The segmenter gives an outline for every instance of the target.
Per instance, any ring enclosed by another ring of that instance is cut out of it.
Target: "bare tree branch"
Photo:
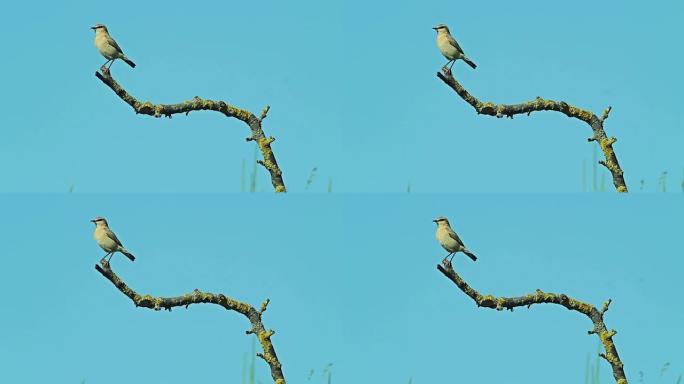
[[[608,138],[602,126],[611,111],[611,106],[605,109],[602,118],[597,117],[594,113],[571,105],[563,101],[557,101],[545,99],[538,97],[534,100],[519,104],[495,104],[491,102],[483,102],[471,95],[452,75],[449,70],[442,72],[438,72],[437,76],[457,93],[460,97],[474,108],[478,114],[488,115],[498,117],[511,117],[518,114],[530,114],[536,111],[558,111],[569,117],[578,119],[585,122],[591,127],[593,134],[588,140],[597,142],[604,154],[605,160],[599,162],[611,172],[614,186],[618,192],[628,192],[623,173],[613,149],[613,144],[618,140],[614,137]]]
[[[211,110],[221,113],[228,117],[235,117],[248,125],[252,133],[246,140],[256,142],[263,156],[263,160],[258,161],[270,174],[273,187],[276,192],[287,192],[282,176],[282,172],[279,167],[270,144],[275,141],[275,137],[266,137],[262,128],[262,121],[266,116],[270,107],[265,107],[259,118],[250,112],[233,106],[223,101],[206,100],[196,96],[191,100],[176,104],[153,104],[149,102],[141,102],[131,95],[113,79],[109,71],[95,72],[96,77],[113,90],[121,99],[132,107],[137,114],[143,114],[159,118],[163,116],[171,118],[173,114],[183,113],[188,114],[192,111]]]
[[[231,310],[241,313],[251,322],[251,329],[245,333],[256,335],[264,352],[256,354],[267,362],[270,368],[272,377],[275,384],[285,384],[285,379],[282,370],[282,365],[279,361],[271,341],[271,337],[275,332],[271,330],[266,330],[262,322],[262,315],[269,303],[269,299],[264,300],[259,311],[247,303],[238,301],[221,294],[202,292],[196,289],[191,293],[175,297],[156,297],[149,295],[141,295],[132,289],[111,270],[109,263],[105,261],[101,266],[96,264],[95,269],[114,284],[116,288],[133,301],[136,306],[152,309],[156,311],[163,309],[170,311],[174,307],[187,307],[192,304],[209,303],[221,306],[227,310]]]
[[[506,309],[512,311],[516,307],[526,306],[528,308],[534,304],[549,303],[561,305],[569,310],[576,311],[588,317],[593,322],[593,329],[587,332],[591,334],[597,334],[606,352],[599,354],[611,365],[616,384],[628,384],[624,371],[623,366],[612,338],[617,332],[606,328],[603,317],[612,301],[610,299],[603,304],[602,310],[598,310],[595,306],[572,298],[564,294],[548,293],[537,289],[535,293],[517,297],[496,297],[492,295],[482,295],[466,283],[453,269],[451,263],[447,262],[437,266],[438,270],[448,278],[461,290],[474,301],[478,307],[485,307],[500,310]]]

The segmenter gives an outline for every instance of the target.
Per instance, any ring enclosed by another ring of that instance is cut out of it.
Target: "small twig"
[[[260,311],[259,312],[263,314],[266,310],[269,303],[270,303],[270,299],[266,298],[264,301],[261,305]]]
[[[260,115],[259,120],[262,121],[266,118],[268,113],[270,109],[270,106],[266,105],[268,106],[265,106]]]
[[[601,314],[603,314],[608,311],[610,304],[612,303],[612,299],[609,299],[605,302],[604,303],[601,312]]]
[[[608,106],[604,111],[601,120],[603,123],[609,116],[610,111],[611,113],[612,107],[612,106]]]

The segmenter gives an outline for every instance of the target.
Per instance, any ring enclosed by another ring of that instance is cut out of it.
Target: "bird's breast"
[[[436,234],[436,238],[441,245],[446,249],[451,252],[453,251],[457,251],[460,247],[457,241],[450,236],[446,230],[438,230]]]
[[[446,35],[439,34],[437,38],[437,46],[442,54],[447,58],[451,60],[457,59],[461,57],[461,54],[458,49],[451,44],[448,39]]]
[[[96,241],[101,248],[106,251],[110,252],[114,251],[119,248],[115,241],[109,237],[104,229],[100,228],[96,228],[94,232],[93,236]]]
[[[95,38],[95,45],[98,50],[105,58],[110,59],[118,58],[120,55],[116,48],[110,44],[106,36],[104,35],[97,34]]]

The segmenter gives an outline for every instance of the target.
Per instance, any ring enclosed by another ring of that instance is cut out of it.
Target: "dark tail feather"
[[[463,59],[471,68],[475,69],[477,66],[474,62],[467,57],[464,56]]]
[[[125,57],[121,59],[133,68],[135,68],[136,64],[132,61],[129,59]]]
[[[124,249],[121,249],[120,252],[130,259],[132,261],[136,260],[135,259],[135,256],[131,253]]]
[[[467,255],[469,257],[474,261],[478,260],[477,259],[477,257],[472,253],[468,250],[464,250],[463,253]]]

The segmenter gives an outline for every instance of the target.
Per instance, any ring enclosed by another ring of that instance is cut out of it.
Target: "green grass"
[[[585,365],[585,377],[584,384],[600,384],[600,380],[601,364],[608,364],[599,357],[597,351],[595,359],[592,363],[591,354],[587,354],[587,357]],[[670,382],[669,378],[667,378],[667,373],[670,367],[670,363],[666,362],[661,368],[656,380],[644,381],[646,375],[641,371],[638,372],[638,378],[637,383],[653,382],[656,384],[662,384]],[[673,383],[678,384],[682,384],[683,375],[680,373],[675,382]],[[609,382],[614,382],[613,378]],[[600,352],[600,345],[599,350]]]
[[[316,177],[317,167],[313,167],[306,182],[305,189],[306,190],[308,190],[315,180]]]

